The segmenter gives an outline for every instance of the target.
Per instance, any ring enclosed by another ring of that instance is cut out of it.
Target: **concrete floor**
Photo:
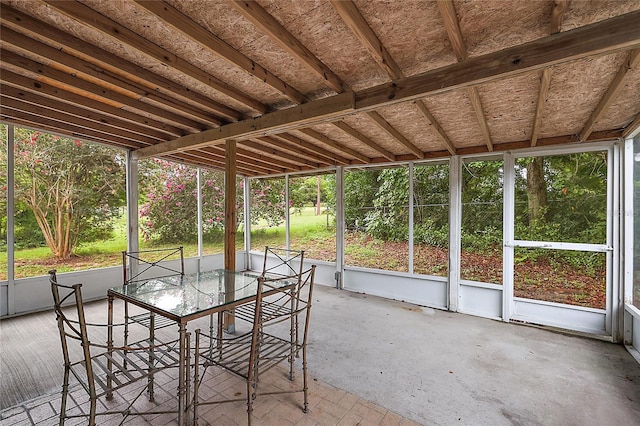
[[[640,364],[621,346],[594,339],[566,335],[546,330],[431,309],[318,285],[315,289],[310,332],[309,365],[311,378],[329,387],[344,391],[350,401],[355,397],[422,425],[640,425]],[[56,373],[60,368],[59,342],[48,344],[46,339],[58,340],[49,332],[41,342],[43,363],[46,356],[55,358]],[[6,360],[9,329],[17,319],[2,321],[2,353]],[[51,383],[40,383],[46,375],[40,374],[38,386],[58,393],[60,384],[57,374],[53,375]],[[335,424],[369,424],[348,415],[344,414]],[[39,321],[49,322],[49,313],[35,314]],[[30,376],[27,370],[21,379],[28,388]],[[107,312],[100,302],[94,307],[100,312]],[[333,397],[323,403],[329,409]],[[313,424],[332,424],[324,419]],[[47,333],[39,323],[35,328]],[[190,330],[201,325],[190,323]]]

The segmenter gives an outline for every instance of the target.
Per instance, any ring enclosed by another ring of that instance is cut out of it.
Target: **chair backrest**
[[[134,251],[122,251],[123,278],[123,284],[126,285],[130,283],[155,278],[161,278],[180,275],[184,277],[184,254],[183,247],[153,249]]]
[[[94,387],[91,360],[90,342],[88,334],[81,289],[82,284],[75,284],[71,286],[59,284],[57,280],[56,270],[49,270],[49,278],[54,304],[54,311],[56,316],[61,342],[64,360],[66,366],[70,366],[72,363],[69,344],[75,341],[81,345],[83,353],[84,364],[87,372],[87,377],[90,387]],[[68,315],[62,307],[66,302],[70,302],[70,315]]]
[[[304,250],[293,250],[282,248],[278,248],[266,246],[265,249],[262,275],[267,276],[271,274],[283,276],[300,275],[302,274],[304,266]]]

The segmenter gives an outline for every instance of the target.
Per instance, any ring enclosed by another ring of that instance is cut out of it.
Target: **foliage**
[[[32,232],[34,219],[47,245],[57,259],[69,259],[80,241],[93,241],[109,236],[112,230],[112,218],[119,216],[119,208],[125,204],[124,185],[124,165],[122,156],[118,151],[97,144],[85,143],[40,132],[15,128],[15,171],[16,229],[36,246],[40,236]]]

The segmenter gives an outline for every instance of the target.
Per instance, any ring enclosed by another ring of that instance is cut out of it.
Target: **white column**
[[[9,124],[7,127],[7,138],[6,142],[7,152],[7,203],[6,207],[7,221],[7,280],[8,284],[7,295],[7,315],[15,314],[15,242],[14,228],[15,222],[15,159],[14,155],[15,135],[15,130],[13,125]]]
[[[448,303],[448,310],[457,312],[459,308],[460,265],[461,247],[461,222],[462,204],[461,197],[462,191],[461,166],[460,168],[461,160],[459,156],[454,155],[449,162],[449,252]]]
[[[515,161],[512,153],[505,153],[504,158],[504,184],[503,207],[503,304],[502,311],[503,321],[509,322],[513,304],[514,252],[514,238],[515,198]]]
[[[345,245],[344,240],[345,228],[344,205],[344,167],[339,165],[336,169],[336,187],[335,189],[336,211],[336,275],[338,278],[337,287],[341,289],[344,287],[343,279],[344,273],[344,251]]]
[[[138,175],[138,161],[133,159],[130,151],[127,152],[126,167],[126,191],[127,213],[127,251],[132,252],[139,251],[139,225],[138,221],[139,213],[138,208],[139,198]],[[137,276],[137,264],[130,263],[129,267],[130,269],[129,276]]]

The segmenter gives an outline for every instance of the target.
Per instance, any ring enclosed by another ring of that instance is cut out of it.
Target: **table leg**
[[[109,354],[109,359],[107,362],[107,366],[109,373],[111,373],[112,367],[112,363],[113,341],[113,296],[109,295],[108,298],[108,315],[107,346]],[[109,390],[106,395],[107,400],[112,399],[113,395],[111,391],[112,385],[112,378],[111,374],[107,375],[107,386]]]
[[[187,337],[185,324],[179,322],[179,375],[178,398],[178,425],[182,426],[187,424],[187,419],[185,415],[186,414],[187,400],[185,381],[186,368],[188,368],[186,361],[187,357],[185,352],[187,347],[186,340]]]

